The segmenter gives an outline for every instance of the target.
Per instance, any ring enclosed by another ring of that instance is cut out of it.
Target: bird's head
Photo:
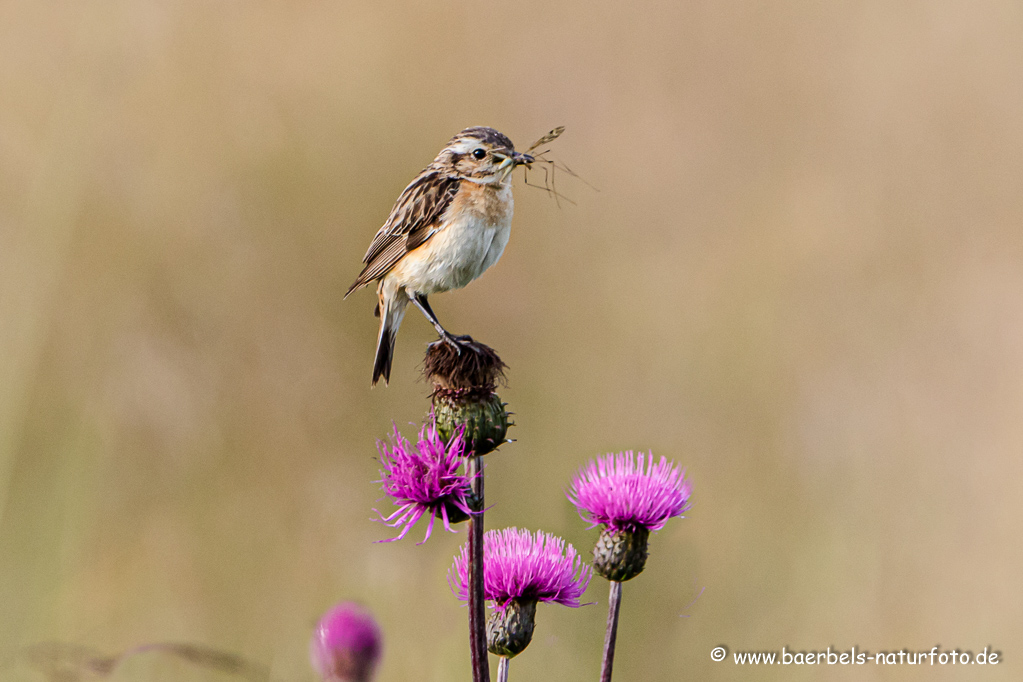
[[[488,127],[477,126],[468,128],[453,137],[434,162],[434,165],[439,166],[459,177],[481,184],[504,183],[508,178],[517,165],[528,165],[535,160],[532,156],[514,151],[514,146],[510,139],[498,131]]]

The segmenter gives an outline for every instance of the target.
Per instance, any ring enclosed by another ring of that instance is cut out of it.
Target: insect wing
[[[531,152],[542,145],[550,142],[559,137],[564,132],[565,128],[564,126],[559,126],[549,132],[536,141],[535,143],[526,150],[526,153]]]

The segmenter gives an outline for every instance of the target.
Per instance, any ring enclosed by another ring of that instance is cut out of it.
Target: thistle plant
[[[470,520],[468,545],[469,557],[469,616],[470,650],[474,682],[489,682],[489,663],[486,652],[483,587],[484,556],[483,552],[484,494],[483,456],[504,443],[510,423],[509,416],[495,390],[504,377],[505,364],[494,350],[484,344],[468,339],[455,348],[444,342],[435,342],[428,347],[423,367],[424,376],[432,385],[431,402],[440,434],[462,433],[468,449],[466,471],[472,483],[472,492],[478,511]]]
[[[433,387],[430,412],[414,446],[395,429],[390,444],[380,441],[381,484],[398,509],[381,519],[390,526],[401,529],[395,540],[402,539],[423,516],[431,517],[423,542],[429,538],[437,517],[450,532],[451,524],[469,520],[467,583],[468,587],[470,648],[474,682],[489,682],[483,588],[483,525],[484,489],[482,457],[506,441],[510,417],[495,390],[502,380],[505,365],[493,349],[463,336],[456,346],[442,341],[429,345],[423,367],[424,375]]]
[[[678,466],[662,456],[655,464],[652,452],[636,457],[632,451],[605,455],[583,467],[573,479],[568,496],[582,518],[593,526],[603,526],[593,553],[593,567],[596,572],[610,581],[609,610],[601,675],[601,682],[610,682],[612,671],[623,582],[634,578],[643,571],[648,557],[648,541],[650,532],[660,530],[670,518],[680,516],[688,509],[691,486]]]
[[[589,584],[592,573],[573,547],[560,538],[538,531],[534,534],[516,527],[486,532],[484,538],[484,597],[495,606],[487,622],[487,639],[489,651],[500,657],[498,681],[507,681],[509,660],[523,651],[532,640],[537,602],[556,603],[575,608],[580,606],[580,599]],[[463,546],[449,573],[449,581],[460,600],[468,601],[470,597],[469,573],[470,567],[469,547]]]
[[[310,659],[313,667],[325,682],[370,682],[381,653],[381,636],[379,628],[372,616],[366,609],[352,602],[344,602],[332,608],[320,620],[310,643]]]
[[[556,536],[512,528],[484,533],[484,493],[483,456],[507,441],[510,415],[495,390],[504,377],[505,365],[491,348],[462,336],[457,348],[441,341],[428,346],[423,373],[432,386],[430,412],[415,444],[408,441],[395,429],[389,443],[380,443],[381,482],[397,509],[382,520],[400,531],[395,540],[402,539],[423,516],[431,517],[423,543],[429,538],[438,517],[449,531],[453,523],[468,519],[469,534],[448,575],[457,597],[468,603],[470,650],[474,682],[490,682],[488,651],[499,657],[498,681],[507,682],[510,659],[522,652],[532,640],[538,603],[551,602],[577,608],[594,572],[610,581],[609,609],[601,676],[602,682],[610,682],[623,583],[639,575],[647,564],[649,535],[689,508],[690,485],[680,467],[662,457],[625,452],[601,457],[583,467],[573,479],[568,496],[586,522],[602,528],[589,567],[572,547]],[[491,615],[486,619],[485,600],[492,603]]]
[[[482,343],[469,340],[458,351],[448,343],[438,342],[430,345],[424,361],[423,373],[433,386],[431,399],[438,429],[443,437],[450,437],[460,429],[464,435],[467,449],[479,456],[489,453],[505,442],[507,431],[510,425],[509,416],[495,389],[503,380],[506,366],[494,350]]]
[[[389,526],[401,529],[399,535],[386,541],[401,540],[424,515],[431,517],[422,543],[429,539],[437,518],[441,518],[445,528],[452,532],[451,524],[468,519],[477,509],[471,487],[470,477],[460,472],[464,459],[464,440],[459,429],[448,439],[441,437],[435,422],[431,420],[421,428],[417,443],[413,444],[403,437],[395,425],[390,444],[378,441],[383,489],[399,509],[381,519]]]

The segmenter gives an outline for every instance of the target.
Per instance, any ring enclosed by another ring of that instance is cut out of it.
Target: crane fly
[[[559,137],[565,130],[565,126],[558,126],[541,137],[527,149],[526,154],[532,155],[533,161],[525,165],[525,183],[530,186],[542,189],[555,198],[556,204],[560,207],[560,198],[574,205],[574,201],[557,192],[555,182],[555,169],[560,170],[580,180],[592,189],[597,190],[564,164],[544,157],[551,150],[547,149],[533,153],[538,148],[551,142]],[[544,174],[544,185],[529,183],[528,173],[535,161],[546,165],[540,167]]]

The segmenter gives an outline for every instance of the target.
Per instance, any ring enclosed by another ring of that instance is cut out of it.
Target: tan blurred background
[[[557,188],[578,203],[561,205],[517,179],[514,235],[501,263],[468,289],[432,301],[445,325],[495,345],[511,368],[504,396],[516,414],[515,443],[488,457],[488,525],[544,528],[589,553],[594,538],[563,497],[572,473],[592,455],[627,448],[653,449],[686,465],[695,487],[693,510],[655,536],[648,570],[625,589],[616,680],[1020,680],[1023,462],[1023,9],[1008,0],[817,2],[471,2],[220,2],[7,0],[0,13],[0,679],[42,680],[17,654],[26,644],[57,639],[113,653],[144,641],[189,641],[229,650],[270,666],[276,681],[311,681],[306,646],[316,617],[340,599],[360,599],[378,614],[387,638],[379,681],[469,679],[465,615],[444,578],[464,533],[383,545],[375,439],[422,417],[428,401],[416,370],[433,330],[416,311],[405,318],[390,388],[369,388],[376,324],[370,292],[340,302],[367,245],[400,191],[455,132],[468,125],[494,125],[523,147],[557,124],[568,127],[553,151],[601,192],[562,174]],[[596,680],[606,610],[606,582],[595,580],[583,610],[541,607],[535,642],[512,664],[512,680]],[[743,668],[709,659],[719,643],[731,649],[999,649],[1006,662],[995,668]],[[152,654],[128,661],[116,680],[222,680],[226,677]]]

